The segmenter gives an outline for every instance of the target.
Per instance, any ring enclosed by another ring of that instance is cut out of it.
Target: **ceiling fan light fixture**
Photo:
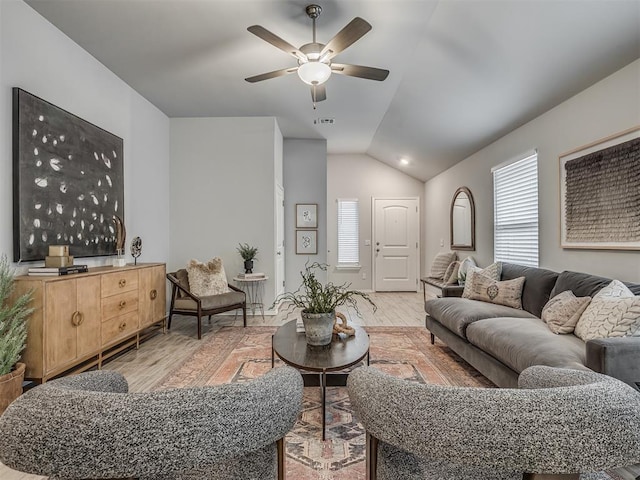
[[[331,68],[328,64],[315,61],[309,61],[311,62],[304,63],[299,66],[297,72],[302,81],[309,85],[320,85],[326,82],[331,75]]]

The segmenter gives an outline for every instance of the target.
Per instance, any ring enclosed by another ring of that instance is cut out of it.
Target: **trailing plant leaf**
[[[351,308],[361,317],[357,302],[357,297],[362,298],[372,305],[375,313],[377,306],[366,293],[356,290],[350,290],[350,283],[336,285],[330,282],[324,285],[316,277],[316,270],[327,271],[327,265],[316,262],[306,263],[304,271],[300,272],[302,277],[302,283],[295,292],[287,292],[278,296],[274,301],[272,308],[279,302],[288,302],[289,306],[286,310],[289,314],[291,309],[300,309],[306,313],[327,313],[334,312],[336,308],[345,305]]]
[[[28,307],[31,300],[31,292],[21,296],[10,303],[9,299],[14,289],[14,277],[7,258],[4,254],[0,260],[0,376],[9,373],[18,361],[26,344],[27,330],[27,318],[34,310]]]

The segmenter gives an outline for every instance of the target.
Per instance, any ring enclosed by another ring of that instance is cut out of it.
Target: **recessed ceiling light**
[[[409,160],[405,158],[401,158],[400,160],[400,164],[404,166],[406,166],[410,164]]]

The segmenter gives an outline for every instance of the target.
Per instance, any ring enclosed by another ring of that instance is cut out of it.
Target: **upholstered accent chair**
[[[367,430],[367,448],[368,478],[382,480],[402,479],[455,480],[578,479],[580,474],[627,466],[640,462],[640,394],[628,385],[610,377],[592,372],[536,366],[524,370],[520,376],[518,389],[486,389],[417,384],[387,375],[371,367],[358,368],[349,375],[348,388],[355,415]]]
[[[175,272],[168,273],[167,278],[172,285],[172,290],[170,308],[167,328],[170,329],[173,314],[177,314],[197,317],[197,331],[198,339],[202,339],[202,317],[207,316],[210,322],[212,315],[239,309],[242,309],[243,315],[243,324],[246,328],[246,296],[244,292],[231,284],[228,285],[230,291],[222,294],[199,297],[190,291],[189,280],[186,269],[181,269]]]
[[[0,419],[0,461],[11,468],[26,473],[49,476],[53,479],[115,479],[132,478],[148,480],[206,479],[227,480],[263,480],[284,478],[284,436],[293,426],[301,409],[303,383],[300,373],[289,367],[280,367],[250,382],[207,387],[177,389],[144,393],[127,393],[127,382],[121,374],[111,371],[90,372],[54,380],[34,388],[12,403]]]

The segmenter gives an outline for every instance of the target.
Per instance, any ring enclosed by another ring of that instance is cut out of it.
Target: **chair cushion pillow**
[[[451,263],[455,260],[456,256],[456,252],[444,252],[436,255],[432,263],[430,272],[429,277],[435,277],[433,278],[443,279],[448,268]]]
[[[212,295],[217,295],[229,292],[227,279],[222,260],[217,256],[205,264],[195,260],[191,260],[187,268],[190,291],[197,296],[202,297]]]
[[[520,277],[512,280],[500,281],[496,281],[486,276],[473,272],[467,299],[493,303],[518,309],[522,309],[522,292],[525,281],[525,277]]]
[[[241,292],[230,291],[230,292],[218,295],[201,297],[202,311],[212,310],[242,303],[245,301],[245,294]],[[195,311],[197,310],[197,303],[190,298],[175,299],[174,308],[178,310]]]
[[[596,294],[580,318],[575,328],[575,335],[585,341],[600,338],[634,336],[640,334],[640,297],[636,296],[621,281],[614,280]]]
[[[547,323],[550,330],[556,334],[566,334],[573,333],[576,325],[582,314],[588,306],[591,301],[591,297],[576,297],[571,290],[567,290],[553,297],[545,306],[542,311],[542,320]]]

